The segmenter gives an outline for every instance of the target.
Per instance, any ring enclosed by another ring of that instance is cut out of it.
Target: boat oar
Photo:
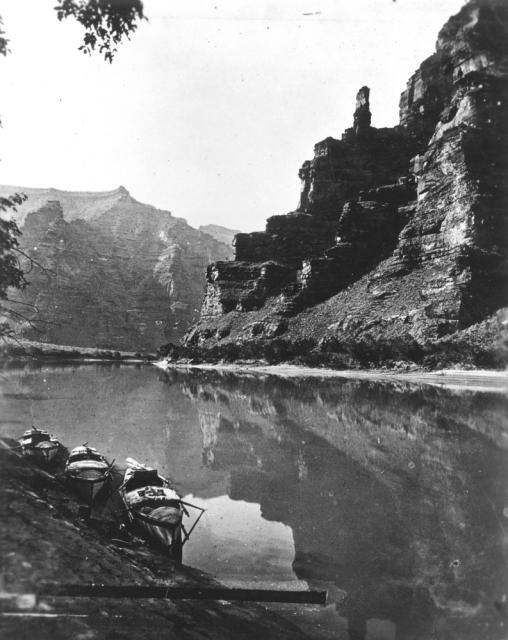
[[[115,462],[115,458],[113,460],[107,468],[104,474],[105,475],[110,474]],[[111,489],[104,500],[105,504],[111,497],[115,491],[115,490],[116,489],[112,488]]]
[[[185,535],[184,539],[182,542],[182,546],[187,542],[190,536],[206,509],[181,501],[182,507],[184,504],[190,507],[200,510],[200,514],[199,515],[188,532],[186,531],[184,526],[182,525],[183,530]]]
[[[203,512],[207,510],[206,509],[190,503],[180,500],[181,504],[192,508],[197,509]]]
[[[111,472],[114,466],[115,460],[117,459],[113,459],[113,461],[109,464],[104,473],[105,477],[107,475],[111,475]],[[108,494],[111,495],[111,494],[112,493]]]
[[[186,506],[196,509],[201,510],[199,511],[204,512],[206,509],[197,506],[186,502],[180,499],[180,503],[184,512],[187,517],[190,517],[190,515],[186,508]],[[202,513],[201,513],[198,519],[201,517]]]

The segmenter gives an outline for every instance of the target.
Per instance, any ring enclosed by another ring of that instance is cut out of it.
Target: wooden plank
[[[327,596],[327,591],[252,589],[213,587],[208,588],[196,587],[179,587],[93,584],[89,585],[73,584],[41,584],[38,590],[37,596],[112,598],[152,598],[178,600],[182,599],[269,602],[308,604],[314,604],[325,605]]]

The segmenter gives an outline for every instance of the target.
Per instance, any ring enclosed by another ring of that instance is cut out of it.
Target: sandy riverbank
[[[214,370],[240,374],[269,375],[287,378],[335,378],[358,379],[386,382],[401,382],[417,384],[426,384],[451,389],[504,393],[508,393],[508,372],[491,370],[470,370],[448,369],[429,372],[421,370],[408,371],[366,370],[337,370],[329,368],[315,368],[286,364],[269,365],[240,363],[236,364],[193,364],[173,362],[163,360],[152,363],[165,371],[173,368],[186,369]]]

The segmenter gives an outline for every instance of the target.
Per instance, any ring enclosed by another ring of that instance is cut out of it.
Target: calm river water
[[[69,447],[86,441],[120,463],[127,455],[154,466],[172,478],[183,495],[208,509],[184,550],[184,563],[207,571],[227,583],[244,586],[262,583],[283,586],[295,581],[330,590],[331,604],[318,612],[286,609],[283,614],[295,616],[313,637],[376,640],[485,639],[502,640],[508,634],[508,574],[507,570],[508,518],[508,397],[501,393],[451,391],[425,386],[338,379],[304,381],[200,371],[163,373],[151,367],[84,365],[2,369],[0,377],[0,434],[18,436],[32,424],[47,427]]]

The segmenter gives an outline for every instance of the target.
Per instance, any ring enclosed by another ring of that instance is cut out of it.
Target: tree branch
[[[57,272],[48,268],[44,266],[32,257],[19,248],[18,245],[13,251],[22,255],[29,260],[32,266],[29,271],[24,273],[29,273],[33,270],[33,265],[37,266],[45,273],[56,276]]]

